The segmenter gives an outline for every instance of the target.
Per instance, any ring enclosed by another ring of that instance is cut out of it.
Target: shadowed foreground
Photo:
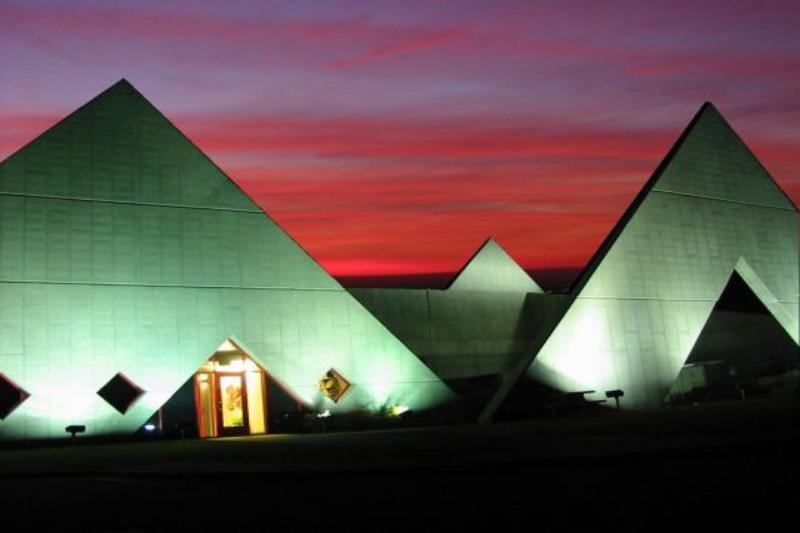
[[[43,521],[63,529],[133,531],[220,527],[259,530],[282,524],[303,524],[335,532],[368,523],[382,529],[405,522],[423,531],[435,523],[456,526],[480,523],[550,530],[577,528],[639,530],[752,523],[764,527],[794,514],[798,483],[796,459],[800,443],[797,401],[753,401],[691,407],[648,413],[615,413],[598,416],[506,424],[309,435],[283,435],[230,439],[153,442],[0,451],[3,531],[17,531]]]

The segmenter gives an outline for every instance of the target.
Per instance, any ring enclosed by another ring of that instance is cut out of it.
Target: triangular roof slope
[[[788,249],[796,250],[796,231],[782,221],[796,219],[797,209],[712,104],[707,102],[703,105],[590,262],[576,284],[583,296],[653,297],[666,299],[707,297],[716,298],[739,257],[744,257],[775,294],[797,294],[798,277],[791,274],[797,255],[785,254]],[[781,250],[784,261],[776,261],[775,250]],[[709,270],[719,273],[709,277]]]
[[[234,339],[269,373],[303,401],[324,411],[343,412],[398,403],[419,411],[454,398],[451,390],[359,303],[127,82],[119,82],[0,164],[0,310],[3,334],[0,370],[31,396],[0,424],[0,436],[31,437],[63,436],[66,424],[86,424],[90,434],[135,431],[199,368],[225,339]],[[118,372],[144,393],[123,415],[96,394]],[[337,404],[321,395],[317,382],[333,368],[354,386]]]
[[[261,211],[239,188],[140,93],[124,78],[104,91],[3,161],[3,169],[0,175],[0,190],[6,192],[101,200]]]
[[[150,210],[153,216],[180,213],[184,216],[170,220],[155,220],[143,215],[127,222],[142,240],[114,248],[112,259],[120,264],[118,268],[98,268],[97,261],[81,248],[70,255],[70,260],[79,263],[85,258],[86,264],[72,265],[46,261],[24,267],[7,261],[0,265],[0,276],[4,269],[13,278],[80,282],[163,283],[208,286],[244,285],[269,287],[341,288],[331,277],[232,181],[126,80],[121,80],[64,119],[0,164],[0,191],[29,198],[81,200],[107,206],[105,217],[116,216],[116,224],[123,224],[124,213],[135,213],[120,206],[191,208],[183,211]],[[239,254],[238,245],[252,233],[261,235],[259,242],[247,252],[249,259],[233,268],[222,257],[227,252]],[[159,241],[157,226],[172,225],[174,249]],[[77,217],[80,210],[71,204],[55,203],[65,217]],[[92,224],[101,216],[94,211],[85,213]],[[47,228],[53,234],[68,228]],[[236,217],[236,212],[253,216]]]
[[[493,238],[489,237],[466,263],[453,279],[447,289],[456,291],[467,290],[511,292],[520,292],[543,293],[542,289],[508,254]]]
[[[507,373],[503,386],[481,417],[489,418],[523,374],[558,390],[625,390],[627,407],[658,405],[683,364],[734,268],[740,268],[743,258],[764,286],[762,293],[774,295],[774,302],[765,302],[793,339],[798,340],[798,211],[710,103],[702,107],[589,263],[570,293],[572,303],[549,335],[540,337],[532,345],[527,357]]]
[[[750,150],[713,105],[707,101],[701,109],[689,135],[666,165],[653,190],[742,203],[790,209],[794,208],[793,204]]]

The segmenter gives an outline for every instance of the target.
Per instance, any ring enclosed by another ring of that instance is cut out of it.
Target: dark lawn
[[[479,524],[540,531],[569,529],[694,530],[701,526],[768,529],[784,516],[796,525],[800,488],[796,458],[800,450],[800,414],[797,401],[749,401],[650,412],[476,426],[441,427],[355,433],[284,435],[232,439],[173,441],[0,450],[0,531],[30,530],[34,523],[48,523],[48,529],[125,531],[203,529],[265,530],[299,524],[327,531],[345,531],[362,524],[384,529],[405,524],[424,531],[440,523],[459,528]]]

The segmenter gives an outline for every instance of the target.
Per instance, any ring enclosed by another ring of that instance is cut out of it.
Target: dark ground
[[[800,413],[797,400],[713,404],[642,413],[615,413],[586,417],[499,424],[349,433],[256,437],[0,450],[0,531],[36,530],[37,524],[47,524],[47,530],[164,531],[195,530],[266,530],[299,526],[337,533],[361,528],[430,530],[471,528],[551,530],[796,531],[800,496],[797,455],[800,450]]]

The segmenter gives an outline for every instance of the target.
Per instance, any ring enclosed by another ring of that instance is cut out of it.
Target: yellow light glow
[[[264,393],[262,389],[262,377],[260,372],[248,371],[245,375],[247,395],[248,413],[249,426],[251,434],[258,433],[266,433],[266,424],[264,406]]]
[[[404,405],[394,405],[390,407],[389,412],[390,416],[400,416],[405,413],[409,411],[410,409],[408,406]]]
[[[238,359],[229,362],[228,364],[223,365],[215,361],[214,367],[214,371],[219,372],[242,372],[246,370],[251,371],[259,371],[260,369],[253,361]]]

